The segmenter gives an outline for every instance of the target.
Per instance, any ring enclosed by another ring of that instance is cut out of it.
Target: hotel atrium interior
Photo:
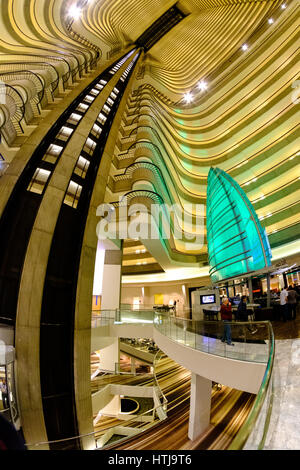
[[[300,450],[300,151],[299,0],[0,0],[0,336],[0,449],[49,450],[167,450],[171,451],[220,450]]]

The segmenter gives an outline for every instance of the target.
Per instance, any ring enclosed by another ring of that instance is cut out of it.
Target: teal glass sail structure
[[[222,280],[259,270],[271,265],[271,251],[266,231],[261,225],[252,205],[241,187],[224,171],[218,168],[211,168],[208,176],[207,199],[207,230],[208,258],[210,266],[210,275],[214,283]]]

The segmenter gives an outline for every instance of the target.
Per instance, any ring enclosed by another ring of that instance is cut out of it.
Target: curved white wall
[[[251,393],[257,394],[261,384],[267,364],[242,361],[227,358],[206,353],[186,346],[171,340],[154,328],[154,332],[153,336],[154,340],[159,347],[163,351],[176,362],[192,372],[203,377],[233,388]]]

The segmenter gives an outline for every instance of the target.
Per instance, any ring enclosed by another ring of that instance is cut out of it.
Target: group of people
[[[283,288],[280,294],[280,302],[283,319],[284,321],[296,319],[297,307],[297,301],[300,299],[299,290],[291,285],[287,289]],[[221,341],[226,343],[231,346],[234,346],[231,337],[231,328],[230,323],[232,320],[232,309],[230,301],[226,296],[222,300],[221,310],[220,308],[221,319],[224,323],[223,337],[222,337]],[[247,296],[243,295],[239,303],[235,316],[236,321],[244,322],[248,322],[247,301]],[[248,325],[247,328],[253,335],[258,330],[251,325]]]
[[[297,307],[297,301],[300,297],[300,296],[295,287],[291,285],[287,288],[283,288],[280,293],[280,306],[283,319],[284,323],[288,320],[294,320],[296,319]]]

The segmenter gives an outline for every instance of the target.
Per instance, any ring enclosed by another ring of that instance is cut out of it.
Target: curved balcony
[[[149,310],[141,311],[117,310],[103,313],[98,317],[93,317],[93,328],[111,325],[113,329],[111,333],[115,335],[128,335],[132,337],[141,334],[144,330],[144,335],[151,334],[149,330],[153,327],[153,337],[158,346],[170,357],[179,364],[197,374],[237,389],[257,394],[255,401],[246,421],[231,444],[230,449],[241,449],[245,447],[263,449],[271,417],[273,394],[273,366],[275,350],[275,344],[273,332],[270,322],[231,322],[232,337],[235,347],[229,346],[221,341],[223,334],[223,322],[214,321],[195,321],[166,315]],[[257,331],[254,335],[254,326]]]
[[[222,365],[221,369],[211,367],[206,376],[216,377],[222,368],[227,370],[226,361],[232,367],[237,363],[240,373],[243,368],[249,373],[249,364],[258,366],[261,372],[255,401],[246,419],[229,446],[230,451],[246,448],[263,449],[271,418],[273,394],[273,366],[275,347],[272,327],[269,322],[231,322],[232,338],[235,342],[234,348],[220,343],[223,331],[223,322],[195,321],[162,314],[149,309],[138,311],[121,309],[104,311],[92,317],[92,338],[103,334],[122,337],[133,337],[137,335],[152,336],[160,347],[170,348],[170,342],[173,346],[172,359],[193,371],[202,372],[208,357]],[[104,425],[98,430],[87,434],[50,442],[27,444],[32,450],[42,448],[46,445],[57,443],[67,448],[80,439],[86,449],[103,450],[123,444],[129,439],[139,439],[139,434],[149,431],[155,426],[156,432],[168,419],[168,409],[170,405],[157,379],[158,365],[169,351],[160,351],[156,354],[153,364],[153,374],[119,373],[104,374],[103,383],[96,393],[104,395],[108,393],[121,393],[119,389],[126,374],[126,381],[134,378],[134,386],[136,391],[132,392],[133,385],[126,385],[129,393],[139,394],[146,387],[155,389],[153,407],[145,412],[133,416],[111,425]],[[258,330],[255,336],[249,331],[254,325]],[[195,359],[194,354],[201,355]],[[101,334],[97,334],[97,330],[101,330]]]

